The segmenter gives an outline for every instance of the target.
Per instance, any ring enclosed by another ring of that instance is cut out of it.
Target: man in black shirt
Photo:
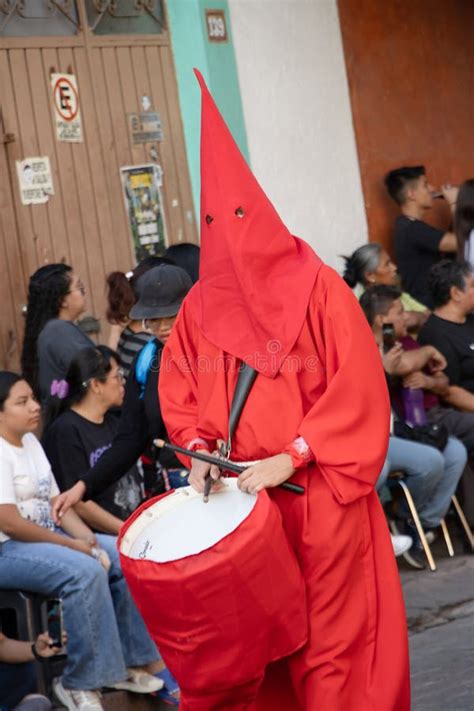
[[[456,252],[457,242],[454,233],[450,231],[445,232],[435,228],[423,221],[424,213],[432,207],[433,199],[433,188],[427,181],[424,165],[414,167],[403,167],[389,172],[385,178],[385,184],[389,194],[401,208],[402,214],[396,218],[394,233],[394,241],[397,265],[402,279],[403,288],[419,301],[431,309],[432,302],[428,287],[428,274],[431,267],[442,258],[441,252]],[[442,194],[454,212],[457,195],[457,188],[447,185],[442,187]]]
[[[443,260],[432,268],[429,277],[429,284],[434,304],[434,311],[421,330],[418,339],[419,343],[433,345],[445,356],[448,364],[445,372],[450,381],[449,393],[444,398],[450,405],[463,411],[474,412],[474,313],[474,278],[468,264],[462,264],[448,260]]]

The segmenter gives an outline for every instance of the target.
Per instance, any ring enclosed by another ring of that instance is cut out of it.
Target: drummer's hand
[[[238,485],[241,490],[251,494],[255,494],[266,488],[276,487],[291,477],[295,470],[292,464],[291,455],[283,453],[263,460],[245,470],[238,478]]]
[[[212,486],[212,490],[220,489],[223,485],[218,481],[221,474],[220,469],[216,466],[193,458],[191,472],[189,476],[188,482],[194,489],[200,493],[204,493],[204,483],[207,475],[209,472],[214,482]],[[195,450],[208,455],[210,453],[206,450]],[[219,452],[214,452],[215,457],[219,455]]]

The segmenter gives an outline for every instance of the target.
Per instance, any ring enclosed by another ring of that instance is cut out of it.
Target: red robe
[[[282,666],[264,683],[256,708],[270,711],[408,711],[410,704],[407,635],[401,587],[385,518],[374,487],[386,453],[389,428],[389,404],[381,360],[368,324],[350,290],[330,268],[324,265],[319,271],[299,338],[274,379],[259,375],[248,398],[234,437],[231,458],[237,461],[260,459],[279,453],[299,435],[305,439],[314,454],[315,464],[297,470],[291,480],[304,485],[307,493],[302,497],[277,488],[268,491],[280,508],[288,538],[297,555],[306,584],[310,633],[307,646],[286,660],[296,697],[282,701],[284,672]],[[196,436],[205,439],[212,449],[217,438],[226,440],[230,404],[236,383],[235,359],[219,350],[198,329],[186,299],[163,354],[159,386],[161,408],[171,440],[186,447]],[[248,709],[248,704],[238,705],[238,691],[231,706],[224,703],[217,708]],[[278,333],[269,347],[278,352]]]

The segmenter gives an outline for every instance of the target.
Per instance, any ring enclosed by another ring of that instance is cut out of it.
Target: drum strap
[[[221,447],[221,454],[227,458],[230,456],[232,439],[242,412],[244,406],[248,396],[258,374],[256,370],[247,364],[242,362],[240,366],[238,378],[231,405],[229,417],[229,430],[227,443]]]

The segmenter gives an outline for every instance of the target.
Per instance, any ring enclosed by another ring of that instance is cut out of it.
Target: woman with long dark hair
[[[59,491],[46,455],[34,434],[39,422],[40,408],[28,383],[19,375],[3,371],[0,375],[0,575],[2,588],[25,590],[62,600],[65,628],[68,634],[67,661],[62,677],[54,682],[55,697],[70,711],[98,711],[102,709],[99,690],[103,685],[145,694],[159,690],[164,683],[145,671],[143,666],[154,673],[160,666],[158,653],[132,600],[120,567],[115,537],[94,533],[72,509],[62,517],[60,526],[55,526],[52,519],[52,501]]]
[[[93,466],[86,467],[76,478],[76,483],[56,499],[54,516],[58,521],[65,511],[79,503],[84,498],[93,499],[115,484],[144,452],[151,453],[150,446],[154,438],[168,438],[162,417],[158,397],[158,380],[162,349],[169,337],[181,304],[192,285],[191,277],[182,269],[174,265],[162,264],[144,273],[140,298],[131,310],[130,318],[142,321],[153,337],[134,359],[126,385],[118,431],[110,447]],[[173,454],[164,451],[158,462],[146,456],[145,469],[145,486],[149,493],[161,493],[166,488],[187,484],[187,473]],[[169,703],[177,705],[179,692],[176,682],[166,669],[159,673],[165,684],[159,696]]]
[[[58,382],[54,390],[56,395],[51,398],[46,413],[45,431],[42,443],[60,489],[65,490],[74,485],[89,467],[94,466],[111,446],[119,426],[119,420],[110,409],[121,407],[124,396],[123,374],[118,354],[104,345],[80,350],[71,362],[65,380]],[[121,524],[138,506],[144,499],[143,480],[135,462],[122,477],[87,502],[78,504],[76,509],[81,517],[93,530],[118,536]]]
[[[474,179],[468,179],[459,188],[454,215],[454,229],[458,243],[458,258],[462,261],[468,261],[474,271]]]
[[[21,361],[23,375],[42,402],[48,398],[52,381],[63,379],[72,358],[80,348],[88,347],[95,344],[73,323],[85,311],[85,289],[79,277],[70,266],[63,264],[49,264],[38,269],[31,277],[29,282],[25,331]]]
[[[192,285],[191,279],[183,269],[172,265],[164,264],[151,270],[141,278],[144,282],[141,297],[131,310],[131,318],[143,320],[154,337],[140,352],[134,361],[126,384],[118,431],[111,446],[93,467],[85,467],[74,486],[61,494],[55,502],[55,516],[74,506],[86,496],[93,498],[119,479],[144,452],[148,451],[151,443],[156,437],[167,439],[167,435],[161,414],[158,396],[158,380],[162,349],[169,336],[181,304]],[[155,480],[164,473],[171,481],[173,487],[180,483],[183,468],[173,453],[163,452],[158,463],[151,462],[150,481],[152,476]]]

